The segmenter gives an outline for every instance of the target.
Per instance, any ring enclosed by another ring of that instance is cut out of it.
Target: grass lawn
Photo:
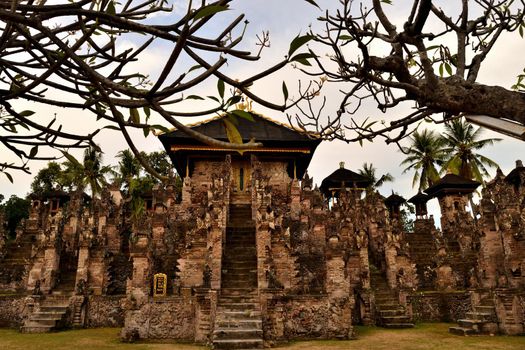
[[[449,324],[437,323],[439,324],[418,324],[415,329],[395,330],[388,330],[380,328],[362,327],[357,327],[358,339],[349,341],[318,341],[296,342],[278,348],[280,349],[331,350],[347,350],[352,349],[367,350],[391,350],[395,349],[412,350],[452,349],[457,350],[468,349],[485,350],[525,350],[525,337],[488,336],[476,337],[465,337],[455,336],[448,333]],[[57,350],[73,349],[78,350],[120,349],[141,350],[157,349],[162,350],[201,350],[207,348],[197,346],[167,342],[163,343],[141,343],[129,344],[121,343],[118,338],[119,329],[110,328],[75,330],[46,334],[22,334],[12,329],[0,329],[0,350],[38,350],[42,349]]]

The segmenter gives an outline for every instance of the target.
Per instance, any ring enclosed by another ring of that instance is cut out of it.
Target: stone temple
[[[525,167],[520,163],[507,176],[500,172],[481,191],[481,200],[472,213],[466,209],[471,195],[481,184],[449,173],[431,187],[408,200],[416,206],[415,225],[404,225],[401,208],[406,199],[394,194],[386,198],[368,187],[367,179],[341,165],[317,187],[306,171],[319,140],[315,135],[302,132],[252,112],[254,122],[238,118],[238,128],[245,142],[253,138],[264,146],[239,152],[205,145],[176,130],[159,136],[183,180],[182,196],[175,191],[173,181],[157,186],[145,199],[145,209],[139,217],[130,214],[129,200],[116,186],[106,188],[100,198],[91,199],[82,193],[53,192],[44,198],[33,197],[30,217],[18,228],[16,241],[7,241],[0,231],[0,326],[20,327],[23,333],[45,332],[70,327],[122,326],[121,339],[179,339],[227,349],[260,348],[295,339],[347,339],[355,336],[354,325],[361,324],[404,329],[419,321],[458,321],[449,331],[459,334],[523,334],[525,322]],[[191,126],[195,130],[222,140],[228,139],[220,116]],[[441,210],[440,230],[426,210],[426,201],[438,199]]]

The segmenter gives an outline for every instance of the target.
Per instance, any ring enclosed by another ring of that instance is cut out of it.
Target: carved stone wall
[[[124,311],[121,306],[121,296],[90,296],[87,303],[87,327],[120,327],[124,326],[124,318],[125,316]]]
[[[25,304],[25,296],[13,295],[11,296],[0,296],[0,327],[18,328],[22,325],[25,315],[27,315],[28,311]]]
[[[471,302],[469,294],[465,292],[425,292],[423,293],[417,293],[413,294],[408,297],[408,303],[414,321],[419,322],[455,322],[459,319],[465,318],[467,312],[471,311]]]

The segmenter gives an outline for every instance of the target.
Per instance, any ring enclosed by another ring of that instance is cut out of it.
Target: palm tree
[[[425,129],[422,132],[416,131],[409,139],[411,143],[409,147],[403,147],[402,151],[407,155],[406,159],[401,162],[401,165],[407,166],[402,173],[405,173],[411,170],[415,170],[413,181],[413,188],[419,182],[418,190],[421,191],[427,188],[439,180],[439,174],[435,165],[441,166],[444,162],[446,154],[443,149],[444,141],[437,135],[433,132]]]
[[[74,188],[83,190],[86,186],[90,187],[92,196],[96,196],[107,182],[106,177],[111,171],[111,166],[102,166],[102,153],[94,148],[90,147],[85,149],[83,156],[83,163],[80,162],[70,155],[67,156],[67,160],[63,164],[65,168],[62,174],[65,183],[71,184]]]
[[[483,178],[489,175],[486,166],[498,168],[498,164],[492,160],[475,152],[486,146],[492,145],[496,142],[502,141],[498,138],[480,139],[482,132],[482,127],[476,129],[469,123],[461,119],[456,119],[445,125],[446,130],[443,138],[445,147],[444,150],[448,157],[442,167],[441,172],[450,171],[465,178],[478,181],[484,183]]]
[[[362,166],[362,168],[358,170],[358,173],[369,180],[370,185],[369,186],[370,189],[375,189],[380,187],[386,182],[392,182],[395,178],[389,173],[383,174],[378,180],[376,173],[377,169],[373,165],[372,163],[369,164],[365,162]]]
[[[128,148],[119,152],[116,157],[120,160],[117,166],[118,169],[117,174],[118,172],[117,179],[121,182],[125,182],[125,186],[129,192],[131,182],[133,178],[139,176],[141,168],[140,164],[134,155]]]

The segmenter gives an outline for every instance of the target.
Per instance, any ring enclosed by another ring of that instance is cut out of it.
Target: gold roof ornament
[[[253,111],[252,110],[252,103],[253,101],[246,96],[238,89],[236,89],[235,92],[235,94],[241,95],[241,101],[235,105],[237,109],[249,112]]]

